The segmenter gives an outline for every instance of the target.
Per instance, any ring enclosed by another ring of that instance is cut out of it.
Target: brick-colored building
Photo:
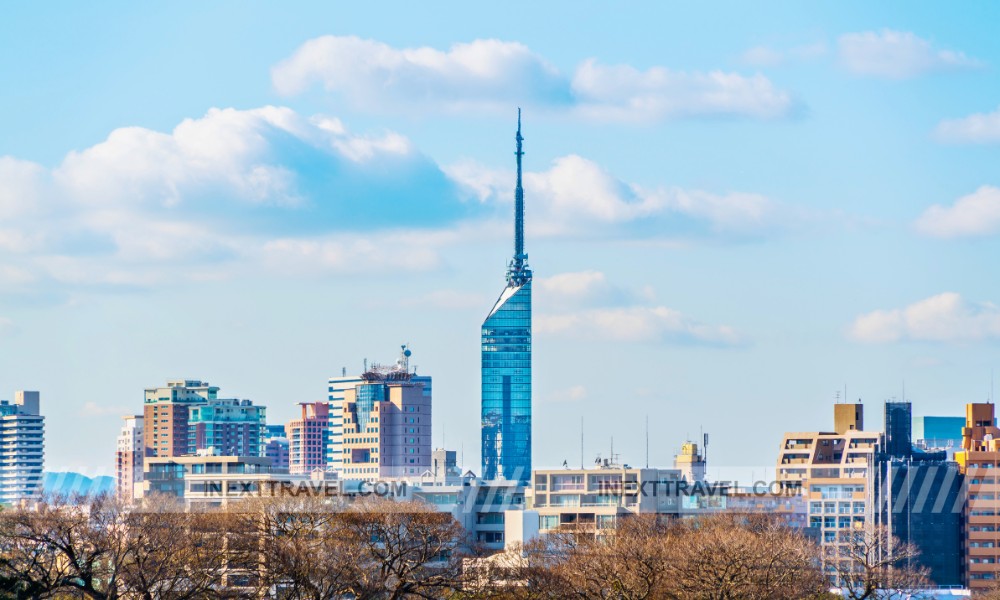
[[[997,479],[1000,474],[1000,428],[996,427],[994,405],[986,403],[973,403],[966,406],[966,425],[962,430],[962,450],[955,452],[955,459],[966,478],[967,492],[964,513],[964,542],[966,585],[975,592],[995,587],[1000,579],[1000,493],[1000,486]]]
[[[329,442],[329,405],[324,401],[314,403],[300,403],[301,413],[300,418],[290,421],[285,428],[288,445],[289,472],[293,474],[309,473],[317,469],[325,470],[327,450]]]
[[[151,388],[145,390],[143,418],[144,424],[144,443],[147,457],[170,457],[181,456],[189,453],[189,416],[191,407],[207,404],[209,400],[216,400],[219,388],[198,380],[173,380],[167,382],[167,387]]]

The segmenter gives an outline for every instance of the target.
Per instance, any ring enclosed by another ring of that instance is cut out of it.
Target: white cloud
[[[675,188],[648,189],[620,181],[596,163],[575,154],[556,159],[548,171],[526,173],[524,177],[525,193],[531,197],[529,232],[534,236],[558,236],[584,233],[607,236],[622,228],[640,226],[644,223],[668,224],[673,219],[676,233],[692,228],[681,222],[687,219],[718,235],[753,236],[780,227],[799,218],[777,203],[759,194],[737,192],[724,194]],[[510,202],[511,173],[465,162],[453,167],[443,167],[446,173],[481,202]],[[666,228],[656,228],[657,234],[663,235]]]
[[[1000,189],[990,186],[982,186],[973,193],[958,199],[952,206],[934,205],[925,210],[915,223],[916,229],[922,234],[934,237],[945,238],[967,237],[992,235],[1000,232]]]
[[[546,104],[558,100],[565,92],[565,85],[555,68],[521,44],[489,39],[453,45],[447,52],[428,47],[397,49],[373,40],[327,35],[307,41],[290,57],[272,68],[272,82],[280,94],[298,94],[317,82],[330,91],[341,93],[353,104],[370,108],[398,105],[439,105],[448,109],[500,105],[509,106],[518,102],[532,101]]]
[[[598,271],[590,270],[581,272],[562,273],[545,278],[539,278],[534,281],[535,289],[547,294],[558,296],[581,297],[586,297],[602,292],[608,288],[608,282],[604,273]]]
[[[944,120],[935,128],[935,136],[941,141],[953,143],[1000,143],[1000,108],[990,113],[976,113],[963,118]]]
[[[968,303],[957,293],[947,292],[920,301],[901,309],[878,310],[857,317],[849,329],[849,336],[858,341],[872,343],[895,342],[905,340],[943,342],[969,342],[1000,338],[1000,307],[990,303]]]
[[[8,156],[0,156],[0,219],[9,219],[40,210],[41,197],[45,183],[45,171],[40,165]]]
[[[370,110],[507,110],[519,104],[572,110],[583,117],[605,120],[646,120],[692,116],[738,116],[754,118],[774,118],[788,115],[795,106],[789,94],[776,88],[765,76],[718,71],[702,72],[677,71],[658,66],[642,71],[627,65],[603,65],[592,59],[583,61],[570,78],[522,44],[489,39],[454,45],[446,51],[428,47],[397,49],[380,42],[352,37],[325,36],[306,41],[292,56],[272,68],[272,81],[279,94],[298,94],[317,84],[343,97],[354,106]]]
[[[878,32],[870,31],[844,34],[838,38],[838,53],[841,64],[849,71],[856,74],[896,79],[907,79],[927,72],[978,67],[980,63],[961,52],[935,48],[932,43],[910,32],[901,32],[887,29]]]
[[[481,294],[451,289],[437,289],[419,296],[410,298],[404,298],[398,302],[404,306],[448,310],[481,309],[489,304],[492,299]]]
[[[792,111],[794,104],[788,93],[777,89],[767,78],[759,74],[748,76],[720,71],[690,73],[654,67],[642,72],[628,65],[604,66],[591,59],[580,65],[572,79],[572,88],[578,103],[578,111],[586,116],[600,119],[645,121],[673,117],[700,116],[742,116],[767,119],[785,116]]]
[[[581,339],[609,340],[622,342],[689,343],[729,346],[743,344],[744,340],[735,330],[727,326],[702,324],[673,309],[662,306],[634,306],[618,308],[603,308],[557,314],[541,314],[536,320],[535,331],[542,334],[566,336]]]

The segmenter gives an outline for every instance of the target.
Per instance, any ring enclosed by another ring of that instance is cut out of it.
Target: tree
[[[466,537],[465,531],[450,514],[440,512],[423,502],[402,502],[378,498],[369,498],[358,501],[340,514],[340,530],[351,545],[357,549],[356,562],[357,567],[350,590],[358,600],[383,599],[394,600],[407,597],[426,598],[440,598],[461,587],[463,579],[463,554],[461,550]]]
[[[853,600],[863,600],[876,597],[880,599],[909,598],[917,591],[929,585],[928,570],[914,564],[919,555],[919,550],[912,544],[904,543],[889,534],[883,526],[877,526],[848,532],[836,546],[828,546],[824,557],[824,569],[836,579],[845,596]]]

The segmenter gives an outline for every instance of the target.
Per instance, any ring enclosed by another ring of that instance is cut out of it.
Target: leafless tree
[[[914,545],[905,543],[890,535],[883,526],[849,531],[836,546],[828,546],[823,558],[826,572],[836,578],[846,597],[855,600],[863,600],[876,597],[880,599],[909,598],[917,591],[929,585],[928,570],[913,563],[919,556],[919,551]]]

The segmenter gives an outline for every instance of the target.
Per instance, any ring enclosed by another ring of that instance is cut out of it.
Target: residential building
[[[537,512],[540,520],[539,529],[541,533],[566,532],[599,535],[613,530],[621,518],[634,514],[678,515],[682,510],[682,497],[691,497],[692,490],[678,469],[638,468],[616,465],[610,462],[592,469],[554,469],[533,471],[532,493],[526,508]]]
[[[1000,429],[996,425],[995,406],[991,403],[974,403],[966,405],[966,424],[962,431],[962,448],[955,453],[955,459],[965,477],[967,494],[964,511],[964,523],[963,540],[965,559],[965,583],[973,592],[986,590],[997,586],[1000,581],[1000,484],[997,479],[1000,472]]]
[[[266,440],[265,445],[265,456],[271,460],[271,464],[276,468],[289,469],[289,442],[287,438],[283,437],[271,437]]]
[[[188,427],[188,447],[187,454],[193,454],[202,449],[216,448],[221,454],[243,456],[261,456],[264,451],[264,439],[266,431],[266,407],[256,406],[249,400],[215,398],[189,408]]]
[[[147,458],[144,465],[143,480],[136,488],[134,498],[140,499],[156,495],[185,498],[186,478],[190,475],[206,475],[212,477],[227,475],[249,476],[258,473],[271,473],[271,466],[268,458],[258,456],[252,457],[219,455],[209,450],[201,450],[198,454],[174,457],[153,457]]]
[[[885,440],[876,451],[869,486],[872,491],[869,512],[872,524],[885,528],[888,534],[916,547],[921,554],[910,561],[912,567],[926,567],[933,582],[940,586],[960,586],[963,582],[962,512],[965,498],[964,479],[956,462],[948,460],[946,451],[928,452],[912,446],[911,406],[909,402],[885,402]]]
[[[531,479],[532,463],[532,321],[531,310],[532,272],[527,263],[528,256],[524,248],[524,197],[522,183],[522,137],[519,111],[516,141],[515,231],[514,253],[507,270],[507,284],[483,323],[481,329],[481,345],[482,477],[487,480],[501,479],[526,482]]]
[[[267,424],[265,427],[265,435],[264,433],[265,440],[272,438],[279,438],[285,436],[285,424]]]
[[[432,398],[424,393],[423,384],[413,380],[405,360],[392,367],[374,367],[362,375],[362,382],[344,391],[343,408],[342,475],[346,478],[380,478],[419,477],[431,468]]]
[[[869,481],[869,473],[876,449],[882,438],[881,432],[863,430],[863,404],[834,404],[834,432],[791,432],[785,434],[780,446],[776,469],[776,480],[779,493],[801,493],[809,504],[809,525],[818,529],[825,556],[835,556],[842,545],[848,542],[850,532],[865,527]]]
[[[328,470],[340,471],[343,464],[343,408],[344,392],[355,387],[364,381],[362,375],[348,376],[345,367],[340,377],[332,377],[328,379],[328,394],[330,430],[326,461]],[[423,384],[423,392],[429,399],[432,395],[432,376],[417,375],[415,368],[411,374],[411,382]],[[401,347],[400,355],[396,362],[396,368],[409,371],[409,361],[413,351],[404,343]],[[368,372],[367,359],[363,371]]]
[[[329,438],[329,405],[325,402],[300,403],[301,414],[299,418],[291,421],[285,426],[286,434],[289,444],[289,471],[293,474],[308,474],[315,470],[326,470],[326,450]]]
[[[144,440],[147,457],[162,457],[181,456],[191,452],[189,437],[189,417],[191,408],[205,404],[217,398],[219,388],[198,380],[170,380],[165,387],[145,389],[143,418],[144,424]]]
[[[146,448],[143,435],[143,415],[127,415],[123,417],[124,423],[117,439],[116,458],[116,493],[118,498],[130,502],[133,498],[135,485],[142,481]]]
[[[44,468],[44,417],[40,412],[40,393],[36,391],[16,391],[13,403],[6,401],[0,401],[0,504],[8,505],[40,497],[42,490],[42,479]]]

